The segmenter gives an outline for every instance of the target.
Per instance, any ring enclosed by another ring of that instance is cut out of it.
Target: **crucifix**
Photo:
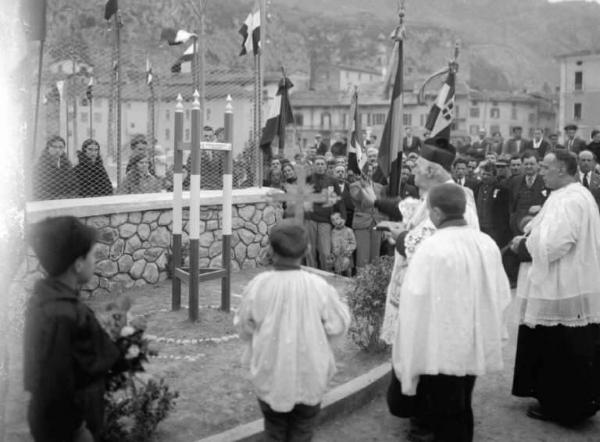
[[[313,203],[323,203],[324,207],[332,206],[340,198],[333,193],[333,188],[325,188],[319,193],[314,193],[314,187],[306,182],[306,170],[304,164],[298,164],[296,172],[297,179],[296,184],[290,184],[286,185],[286,194],[272,194],[268,195],[269,200],[290,203],[294,205],[294,217],[295,221],[301,224],[303,223],[305,210],[311,211]]]

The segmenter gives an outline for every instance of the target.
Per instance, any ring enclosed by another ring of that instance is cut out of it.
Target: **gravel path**
[[[516,306],[514,302],[510,307],[508,313],[510,319],[509,340],[504,350],[505,367],[502,372],[479,377],[474,389],[475,441],[506,442],[510,441],[529,442],[569,442],[600,441],[600,414],[576,428],[567,429],[552,423],[538,421],[528,418],[525,414],[527,406],[535,401],[528,399],[517,398],[510,395],[516,343],[517,325],[517,317]],[[384,396],[377,398],[353,413],[326,424],[318,429],[314,442],[353,441],[398,441],[407,440],[408,420],[397,418],[389,414]]]

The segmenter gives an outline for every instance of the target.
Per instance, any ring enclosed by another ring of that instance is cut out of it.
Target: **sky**
[[[566,1],[583,1],[581,0],[548,0],[548,2],[553,3],[561,2]],[[582,0],[584,1],[591,2],[595,2],[600,4],[600,0]]]

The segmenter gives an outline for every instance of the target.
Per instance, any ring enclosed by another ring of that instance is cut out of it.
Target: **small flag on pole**
[[[152,86],[153,83],[153,79],[152,66],[151,66],[149,58],[146,58],[146,78],[147,84],[148,86]]]
[[[451,125],[454,119],[455,81],[455,76],[456,68],[451,66],[445,81],[440,90],[435,101],[431,107],[426,122],[425,127],[430,133],[430,138],[443,138],[449,141],[450,135]]]
[[[92,77],[90,77],[86,90],[86,97],[91,107],[91,103],[93,99],[93,92],[94,78]]]
[[[186,42],[192,37],[196,37],[197,35],[184,30],[176,30],[172,28],[164,28],[161,33],[161,40],[166,40],[169,45],[178,45]]]
[[[362,138],[360,123],[360,116],[358,104],[358,92],[356,86],[351,100],[350,111],[351,122],[348,151],[348,170],[352,170],[356,176],[360,176],[363,168],[366,163],[367,158],[363,151]]]
[[[264,152],[266,157],[270,159],[271,153],[271,145],[276,136],[279,142],[279,149],[283,150],[285,146],[286,129],[286,125],[294,122],[293,112],[289,101],[288,92],[293,86],[290,80],[285,76],[280,80],[277,93],[271,107],[261,136],[260,145]]]
[[[242,46],[240,56],[245,55],[251,52],[255,55],[259,53],[261,47],[260,36],[260,9],[257,3],[256,3],[251,13],[250,13],[241,27],[239,33],[243,38]]]
[[[395,45],[394,50],[397,54],[396,72],[394,74],[394,81],[392,91],[390,107],[383,130],[378,156],[378,164],[388,184],[388,196],[393,197],[399,195],[399,190],[402,155],[403,108],[403,47],[404,29],[402,24],[397,27],[393,37],[395,41]]]
[[[187,48],[184,52],[182,56],[173,64],[171,68],[171,72],[176,73],[182,72],[181,71],[181,67],[184,62],[191,62],[193,58],[194,54],[194,50],[195,46],[193,41]]]
[[[118,8],[118,0],[108,0],[105,6],[105,10],[104,17],[106,20],[110,20],[115,13],[117,12]]]

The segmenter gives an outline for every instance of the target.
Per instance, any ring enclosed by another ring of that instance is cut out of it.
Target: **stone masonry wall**
[[[137,286],[156,283],[167,279],[171,252],[172,224],[172,209],[142,211],[85,217],[81,218],[85,223],[98,229],[99,239],[96,251],[97,266],[95,275],[83,288],[83,292],[91,296],[103,295]],[[252,203],[234,205],[232,216],[232,271],[256,267],[261,250],[267,245],[269,229],[283,216],[280,204]],[[201,267],[220,267],[222,256],[222,214],[220,205],[201,206],[200,221],[199,255]],[[189,239],[188,235],[189,209],[183,209],[184,232],[182,236],[183,252],[186,266],[189,253]],[[40,275],[38,263],[31,253],[28,257],[28,268],[32,270],[27,279],[31,281]]]

